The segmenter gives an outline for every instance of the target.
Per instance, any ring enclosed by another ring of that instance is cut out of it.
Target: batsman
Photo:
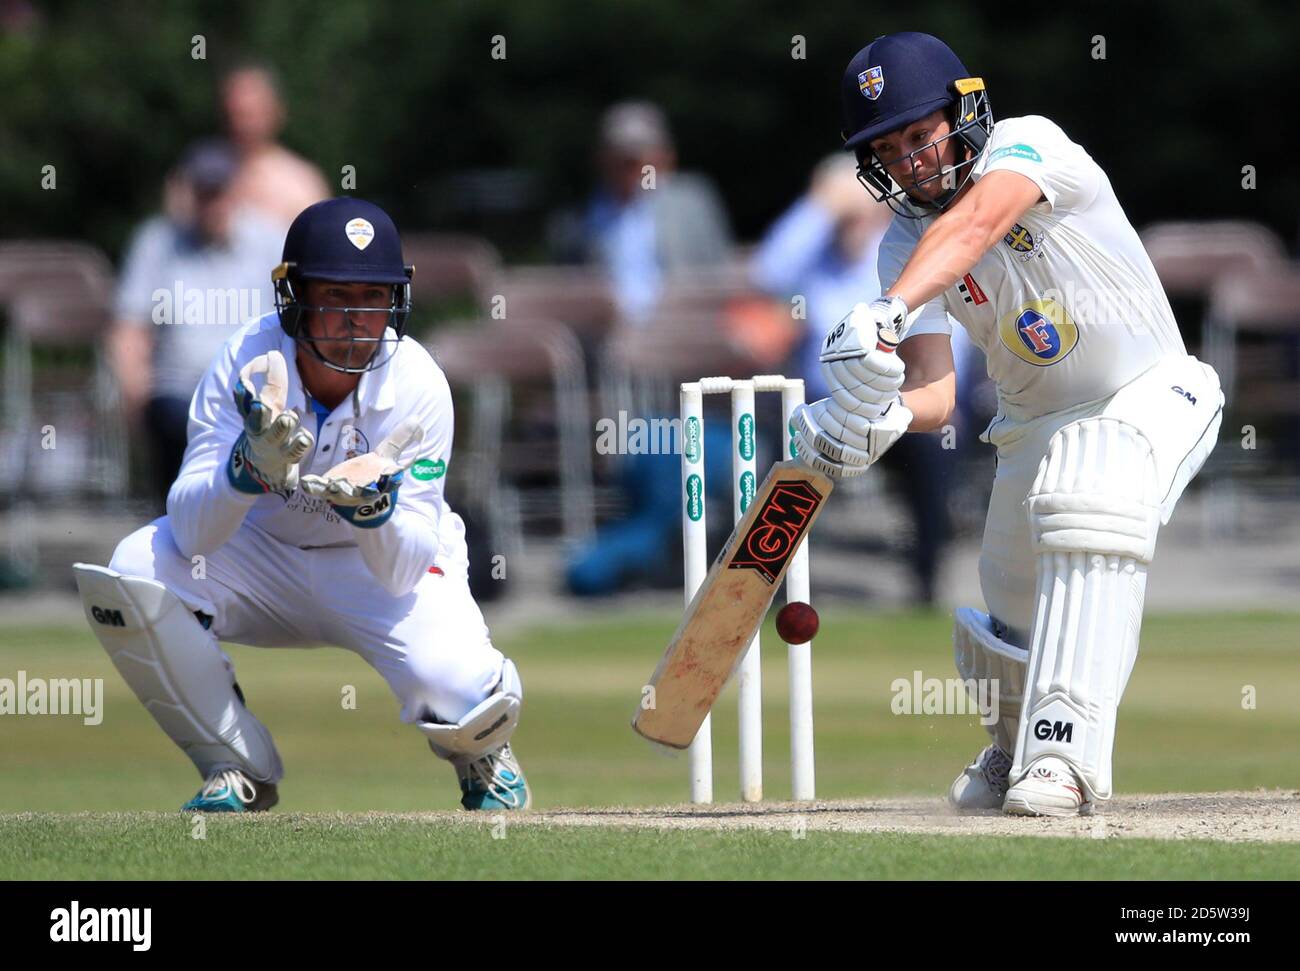
[[[309,206],[290,225],[274,280],[277,309],[239,329],[207,370],[192,399],[184,464],[168,495],[167,514],[121,540],[107,568],[83,564],[74,567],[89,624],[126,682],[205,780],[185,811],[238,812],[266,810],[276,803],[284,766],[269,731],[250,709],[220,641],[266,646],[330,644],[356,652],[380,673],[401,705],[400,718],[422,730],[433,752],[456,768],[465,809],[521,810],[530,804],[530,790],[509,743],[519,719],[523,690],[515,665],[495,648],[468,586],[464,524],[444,500],[445,474],[452,450],[453,412],[448,381],[425,349],[404,332],[411,308],[410,277],[394,222],[381,208],[360,199],[339,198]]]
[[[821,360],[832,394],[798,411],[796,433],[799,458],[833,478],[862,475],[902,434],[940,429],[955,409],[950,314],[982,349],[998,395],[998,413],[980,437],[998,452],[979,566],[985,611],[970,607],[955,610],[953,643],[962,679],[998,679],[1001,705],[988,744],[952,784],[948,798],[959,810],[998,810],[1017,815],[1073,815],[1111,797],[1117,711],[1138,652],[1146,580],[1160,529],[1216,442],[1224,402],[1216,372],[1188,354],[1160,282],[1105,173],[1086,151],[1047,117],[1031,115],[994,121],[986,87],[941,39],[909,31],[879,37],[852,58],[841,85],[845,146],[858,158],[860,182],[896,213],[878,252],[883,297],[857,306],[825,339]],[[895,355],[876,336],[904,335]]]

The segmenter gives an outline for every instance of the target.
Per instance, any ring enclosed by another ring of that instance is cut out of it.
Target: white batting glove
[[[901,338],[909,310],[901,298],[891,297],[857,305],[824,339],[819,359],[826,382],[833,396],[846,411],[860,411],[859,404],[867,405],[872,416],[882,415],[896,399],[904,381],[904,364],[894,351]]]
[[[899,397],[895,399],[882,416],[871,417],[846,411],[831,397],[797,407],[792,415],[797,456],[804,464],[832,478],[849,478],[861,475],[884,454],[907,429],[914,417]]]

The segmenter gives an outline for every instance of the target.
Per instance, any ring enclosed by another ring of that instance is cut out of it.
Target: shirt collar
[[[401,350],[400,341],[393,349],[387,361],[377,369],[364,372],[356,390],[356,398],[368,410],[391,410],[395,404],[395,396],[394,381],[389,379],[389,373],[395,366],[397,357]],[[381,345],[379,352],[384,353],[387,349]],[[389,329],[384,332],[386,337],[393,332]]]
[[[357,403],[363,410],[391,410],[395,404],[394,380],[386,380],[386,372],[394,367],[396,358],[402,347],[399,343],[383,366],[375,370],[364,372],[353,395],[349,395],[340,406],[351,413]],[[298,342],[291,336],[282,333],[281,351],[285,358],[289,373],[289,384],[286,407],[295,408],[302,414],[307,414],[308,408],[305,387],[297,367]]]

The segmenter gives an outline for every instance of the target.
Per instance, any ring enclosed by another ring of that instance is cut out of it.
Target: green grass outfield
[[[430,756],[418,731],[397,721],[397,704],[379,677],[357,658],[341,650],[269,650],[235,647],[230,650],[251,707],[274,733],[287,769],[278,809],[265,821],[215,821],[206,841],[192,840],[184,817],[0,817],[0,876],[690,876],[959,876],[979,871],[963,862],[997,858],[1003,878],[1041,874],[1046,860],[1088,860],[1090,868],[1058,870],[1061,875],[1265,877],[1300,873],[1293,846],[1250,845],[817,833],[796,842],[788,833],[670,832],[510,827],[511,838],[499,842],[462,823],[290,817],[300,813],[418,812],[456,808],[454,773]],[[1143,648],[1120,717],[1115,779],[1121,793],[1295,787],[1300,779],[1299,614],[1150,616],[1144,624]],[[671,804],[687,799],[687,760],[664,756],[627,727],[640,692],[679,616],[666,614],[602,618],[511,633],[497,641],[518,663],[526,685],[524,719],[514,741],[541,807]],[[890,707],[894,679],[953,676],[949,619],[941,614],[826,611],[814,652],[818,796],[825,799],[940,794],[986,738],[971,716],[894,714]],[[105,717],[97,727],[70,716],[0,716],[0,813],[123,813],[174,810],[197,789],[198,776],[127,690],[89,632],[80,625],[25,629],[12,623],[0,635],[0,677],[105,678]],[[789,799],[785,657],[769,624],[764,630],[765,780],[770,798]],[[735,697],[730,688],[715,713],[715,779],[718,799],[734,800],[737,790]],[[355,688],[355,710],[340,703],[347,685]]]
[[[625,828],[569,828],[535,825],[479,823],[354,815],[273,813],[261,817],[209,818],[203,839],[195,839],[191,820],[178,814],[121,814],[0,817],[0,875],[28,879],[486,879],[905,879],[914,880],[969,879],[1294,879],[1300,871],[1300,844],[1231,844],[1206,841],[1108,840],[808,832],[800,840],[778,831],[666,831]]]

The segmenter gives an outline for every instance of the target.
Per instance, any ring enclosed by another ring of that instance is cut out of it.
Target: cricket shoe
[[[461,804],[466,810],[517,810],[530,808],[531,792],[519,763],[507,743],[478,759],[454,761],[462,793]]]
[[[269,810],[279,801],[277,787],[271,783],[254,782],[238,769],[229,769],[213,772],[197,795],[182,807],[181,812],[255,812]]]
[[[1044,757],[1035,763],[1025,775],[1008,790],[1003,807],[1004,813],[1028,816],[1056,816],[1091,815],[1094,805],[1088,801],[1083,788],[1075,773],[1065,761],[1054,757]]]
[[[997,744],[990,744],[982,750],[972,763],[966,767],[953,783],[948,794],[949,802],[960,812],[1001,809],[1009,786],[1009,772],[1013,761],[1011,756]]]

